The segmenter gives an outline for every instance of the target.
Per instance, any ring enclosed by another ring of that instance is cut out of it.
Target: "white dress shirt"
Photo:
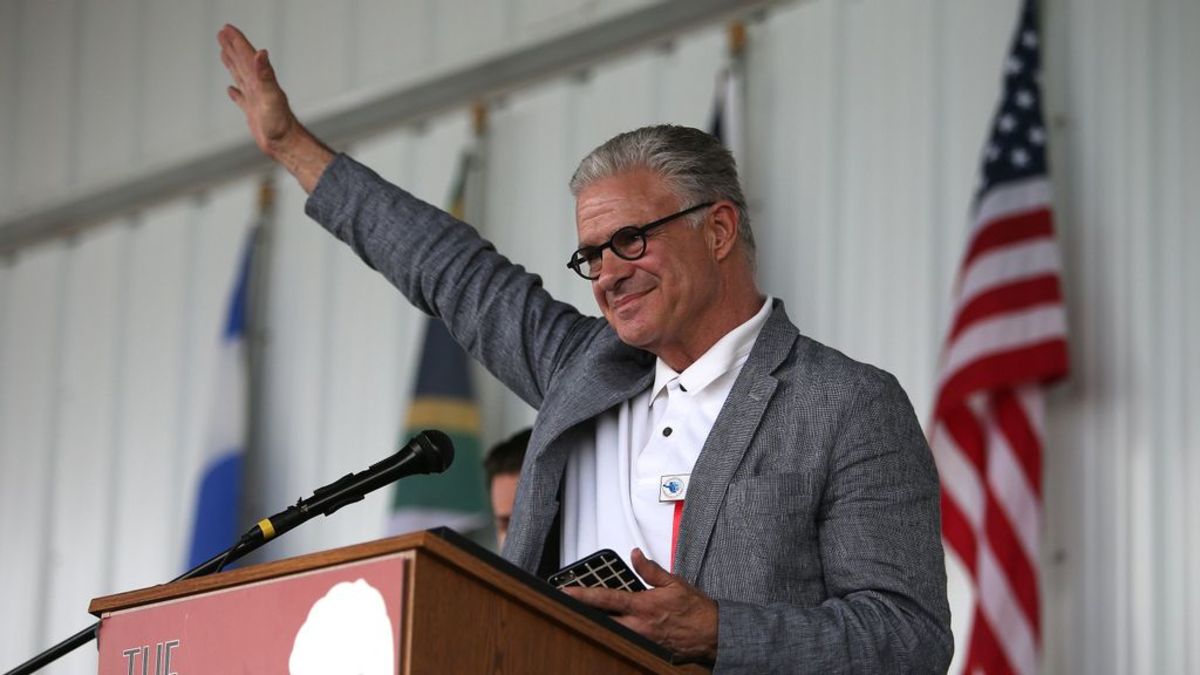
[[[604,548],[610,548],[628,562],[631,549],[637,547],[664,567],[670,568],[674,502],[659,502],[660,480],[667,475],[690,474],[715,421],[768,316],[772,300],[769,296],[754,317],[727,333],[682,373],[676,373],[661,358],[657,360],[653,386],[598,416],[594,440],[577,447],[568,460],[564,480],[561,562],[564,566]]]

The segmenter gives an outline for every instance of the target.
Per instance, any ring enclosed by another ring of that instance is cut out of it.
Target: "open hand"
[[[306,192],[312,192],[325,169],[332,161],[334,153],[301,124],[292,112],[286,95],[278,83],[266,50],[256,50],[240,30],[228,23],[218,33],[222,61],[235,82],[226,92],[242,111],[255,142],[261,150],[292,173]]]
[[[256,50],[239,28],[227,24],[218,32],[218,40],[221,47],[221,59],[235,83],[227,88],[228,95],[242,111],[256,143],[263,152],[273,157],[278,154],[279,146],[286,138],[299,125],[290,108],[287,97],[278,83],[266,49]]]
[[[715,661],[717,650],[718,615],[716,602],[678,576],[672,575],[655,562],[646,558],[639,548],[635,548],[631,553],[632,568],[653,588],[642,593],[598,588],[569,587],[562,589],[573,598],[609,613],[615,620],[638,633],[664,646],[676,655],[691,659],[711,662]]]

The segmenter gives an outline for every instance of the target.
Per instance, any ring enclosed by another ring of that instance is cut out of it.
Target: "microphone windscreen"
[[[429,473],[440,473],[448,469],[453,461],[455,454],[454,446],[450,437],[442,431],[430,429],[422,431],[419,435],[418,439],[424,451]]]

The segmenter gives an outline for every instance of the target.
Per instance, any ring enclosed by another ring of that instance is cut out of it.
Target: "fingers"
[[[254,57],[254,62],[257,78],[263,82],[274,82],[275,78],[275,74],[272,65],[270,64],[268,50],[264,49],[257,52]]]
[[[633,609],[634,592],[622,591],[600,588],[567,587],[561,590],[583,603],[610,613],[619,614],[629,614]]]
[[[244,82],[241,76],[237,65],[233,60],[231,54],[226,50],[222,48],[220,55],[221,61],[238,87],[244,86]]]
[[[264,50],[256,50],[242,32],[230,24],[226,24],[218,33],[218,41],[221,46],[220,58],[239,89],[244,91],[252,79],[274,81],[274,75]],[[262,74],[266,71],[266,77]]]
[[[236,51],[222,34],[221,41],[220,59],[236,85],[240,88],[244,88],[247,80],[247,67],[239,58]]]
[[[666,586],[674,583],[675,579],[670,573],[654,561],[646,557],[640,548],[634,548],[631,552],[631,561],[634,569],[640,577],[652,586],[657,587]]]
[[[231,24],[225,24],[219,32],[219,38],[222,44],[230,49],[237,58],[247,61],[251,60],[257,51],[243,33],[236,27]]]

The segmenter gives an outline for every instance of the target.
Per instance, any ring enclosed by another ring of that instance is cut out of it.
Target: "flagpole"
[[[262,446],[265,436],[265,418],[264,412],[266,353],[269,348],[268,319],[269,281],[271,274],[275,234],[275,213],[276,193],[274,172],[263,176],[259,181],[256,205],[256,220],[253,229],[253,249],[246,326],[247,392],[246,403],[246,466],[240,522],[245,522],[266,511],[266,504],[250,503],[270,492],[264,489],[267,478],[273,473],[263,463],[267,458]]]
[[[738,20],[729,23],[727,27],[727,31],[728,53],[731,59],[740,61],[744,53],[747,39],[746,34],[746,27],[743,21]]]
[[[748,39],[746,24],[741,20],[734,20],[727,25],[727,77],[729,81],[725,91],[726,100],[723,105],[728,108],[729,118],[726,123],[729,127],[724,142],[733,154],[744,187],[751,184],[747,179],[747,144],[745,123],[746,77],[746,54]]]
[[[487,160],[488,106],[483,100],[477,100],[472,107],[472,132],[470,164],[468,168],[469,176],[464,197],[464,219],[478,230],[483,231],[485,219],[486,189],[484,177]]]

